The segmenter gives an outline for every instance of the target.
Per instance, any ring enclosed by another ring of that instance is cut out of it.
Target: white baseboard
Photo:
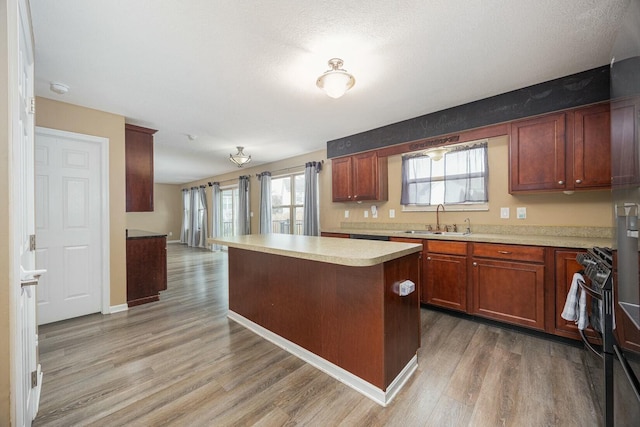
[[[405,367],[391,383],[386,392],[355,375],[294,343],[274,333],[238,314],[230,310],[228,312],[228,318],[236,322],[262,337],[324,372],[341,382],[359,392],[382,406],[387,406],[410,377],[417,370],[417,355],[414,355]]]
[[[167,240],[167,244],[174,243],[180,243],[180,240]]]
[[[109,314],[112,314],[128,310],[128,305],[126,304],[119,304],[121,305],[110,306],[108,315]]]

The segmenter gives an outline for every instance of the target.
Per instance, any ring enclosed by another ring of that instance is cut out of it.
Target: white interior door
[[[100,138],[49,129],[37,128],[35,141],[36,195],[36,231],[38,246],[36,254],[37,268],[47,269],[47,274],[41,281],[38,291],[38,323],[44,324],[98,312],[102,310],[103,264],[101,226],[103,221],[101,205],[102,195],[101,185],[102,167]]]
[[[34,175],[33,152],[34,139],[33,92],[33,50],[28,9],[25,0],[18,0],[17,5],[18,19],[17,86],[17,98],[10,99],[12,122],[12,188],[11,201],[13,218],[12,223],[12,244],[16,262],[13,266],[15,305],[15,353],[13,359],[15,367],[12,385],[15,396],[15,422],[17,426],[30,426],[38,410],[42,374],[38,362],[36,311],[36,288],[39,272],[35,271],[34,243],[31,238],[34,234]]]

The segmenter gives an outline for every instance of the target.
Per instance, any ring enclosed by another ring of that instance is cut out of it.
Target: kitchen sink
[[[471,234],[470,232],[468,233],[464,232],[444,231],[422,230],[407,230],[407,231],[402,232],[406,234],[427,235],[431,235],[454,236],[467,236]]]

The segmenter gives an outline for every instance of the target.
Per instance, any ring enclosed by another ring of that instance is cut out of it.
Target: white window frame
[[[290,178],[291,185],[291,189],[290,193],[291,195],[290,204],[273,205],[273,202],[271,207],[272,211],[272,218],[275,209],[280,208],[289,208],[289,233],[286,234],[294,234],[295,220],[295,214],[296,208],[304,208],[304,202],[300,204],[295,204],[295,194],[296,190],[295,185],[295,176],[301,176],[304,180],[304,171],[301,172],[295,172],[274,176],[273,175],[271,179],[272,185],[274,180],[286,178]],[[303,180],[303,191],[305,190]],[[281,234],[285,234],[285,233],[278,233]],[[272,222],[273,225],[273,219]]]
[[[489,202],[478,203],[468,202],[469,203],[449,204],[445,205],[447,211],[469,212],[480,211],[489,211]],[[438,205],[417,205],[413,204],[405,205],[401,205],[401,212],[435,212]],[[461,147],[473,145],[479,143],[486,142],[488,145],[488,139],[483,139],[457,144],[451,145],[448,147]],[[422,150],[411,153],[406,154],[417,154],[422,153],[426,150]],[[487,153],[489,148],[487,144]]]

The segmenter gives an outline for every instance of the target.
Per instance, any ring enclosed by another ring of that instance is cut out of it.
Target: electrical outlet
[[[372,205],[371,208],[372,218],[374,218],[374,219],[378,217],[378,213],[377,208],[375,205]]]
[[[395,209],[390,209],[389,212],[389,218],[395,218]]]
[[[517,207],[517,219],[526,219],[527,214],[526,213],[526,207]]]
[[[501,207],[500,210],[500,218],[503,219],[509,219],[510,215],[510,208],[508,207]]]
[[[364,212],[364,218],[368,218],[369,214],[369,212],[370,211],[366,210]]]
[[[168,233],[169,238],[170,237],[172,237],[172,233],[170,230]]]
[[[345,210],[344,213],[344,218],[349,218],[349,210]]]

